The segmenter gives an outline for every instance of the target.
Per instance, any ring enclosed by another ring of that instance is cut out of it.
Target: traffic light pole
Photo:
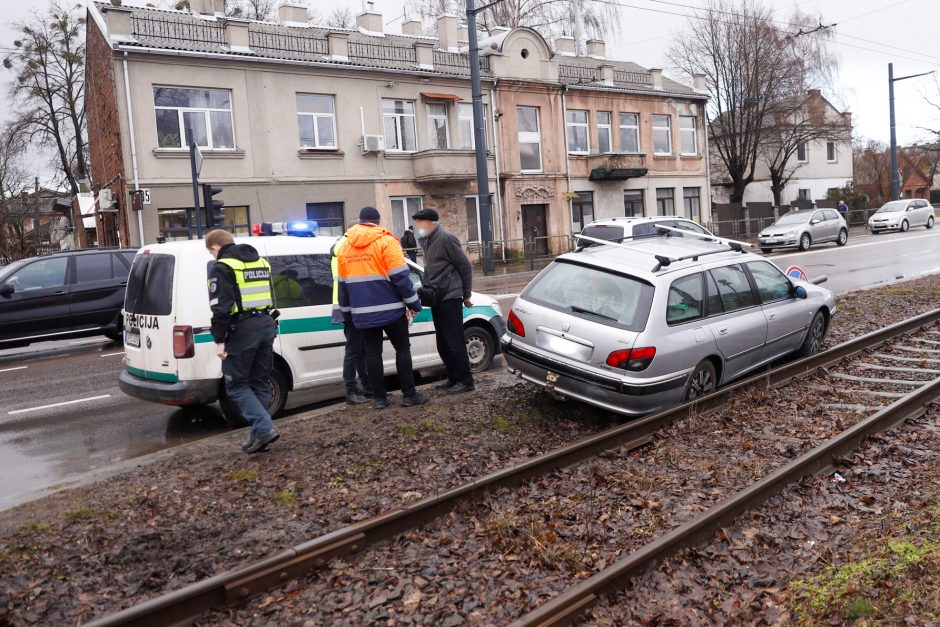
[[[193,194],[194,202],[194,215],[196,226],[198,239],[203,239],[203,224],[201,206],[199,195],[199,188],[196,158],[196,145],[194,141],[190,142],[190,156]],[[188,231],[188,239],[192,239],[192,230],[191,225]]]
[[[484,274],[489,274],[495,270],[492,246],[493,237],[491,200],[489,191],[485,125],[483,112],[476,19],[476,14],[503,0],[497,0],[475,9],[474,0],[467,0],[466,12],[468,25],[470,68],[472,88],[472,106],[473,112],[479,212],[480,220],[480,235],[482,250]]]

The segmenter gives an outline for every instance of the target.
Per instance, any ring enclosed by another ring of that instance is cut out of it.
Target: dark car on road
[[[24,346],[32,342],[103,334],[114,340],[122,339],[123,326],[121,313],[130,265],[137,250],[133,249],[67,251],[16,261],[0,269],[0,347]]]

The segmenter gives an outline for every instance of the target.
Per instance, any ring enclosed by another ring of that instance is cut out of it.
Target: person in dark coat
[[[413,226],[409,225],[400,239],[400,243],[404,252],[412,262],[417,262],[417,253],[418,245],[415,236]]]
[[[471,297],[472,285],[472,266],[458,238],[439,224],[439,215],[436,210],[429,208],[417,212],[412,217],[417,228],[417,235],[424,252],[425,269],[424,282],[440,292],[439,303],[432,307],[432,318],[436,333],[437,350],[447,370],[447,380],[435,386],[452,394],[467,392],[475,389],[464,337],[463,322],[463,307],[472,307]]]

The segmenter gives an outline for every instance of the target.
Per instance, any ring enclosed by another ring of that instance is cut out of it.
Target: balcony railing
[[[261,25],[251,24],[249,28],[249,45],[251,49],[260,54],[291,58],[327,55],[329,51],[328,43],[326,37],[318,37],[312,34],[301,31],[294,33],[286,32],[282,29],[275,30],[266,28]]]
[[[614,70],[614,83],[620,83],[633,84],[646,86],[651,84],[651,80],[648,73],[643,73],[618,70]]]
[[[433,67],[445,70],[449,69],[469,73],[470,69],[470,59],[468,54],[456,53],[435,50],[433,53]],[[481,56],[479,59],[481,72],[488,73],[490,70],[489,57]]]
[[[349,57],[350,61],[367,62],[382,61],[386,62],[410,64],[417,64],[415,49],[411,47],[397,46],[350,41],[348,45],[349,51]]]
[[[586,66],[561,64],[559,67],[559,78],[562,82],[569,83],[588,83],[600,81],[601,77],[599,68]]]
[[[195,42],[211,45],[223,45],[225,41],[224,30],[219,22],[209,22],[187,18],[174,18],[152,15],[143,15],[135,13],[131,19],[132,36],[141,41],[156,40],[161,42],[178,43],[184,42],[188,44]]]

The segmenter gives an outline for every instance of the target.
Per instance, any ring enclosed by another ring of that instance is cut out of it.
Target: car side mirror
[[[10,296],[14,294],[14,286],[11,284],[4,284],[0,286],[0,296]]]
[[[809,296],[806,290],[803,286],[796,285],[794,289],[794,294],[795,298],[800,299],[805,299]]]
[[[810,225],[814,225],[818,224],[821,220],[817,219],[814,219],[810,221]]]

